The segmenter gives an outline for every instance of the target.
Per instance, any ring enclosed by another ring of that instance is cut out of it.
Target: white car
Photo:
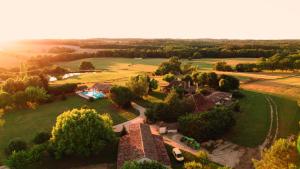
[[[184,157],[183,157],[182,153],[179,148],[173,148],[172,151],[173,155],[177,161],[181,162],[184,161]]]

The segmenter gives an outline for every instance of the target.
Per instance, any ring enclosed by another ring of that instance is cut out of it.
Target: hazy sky
[[[300,0],[0,0],[0,41],[13,39],[36,38],[93,38],[97,37],[118,38],[224,38],[247,39],[300,39]]]

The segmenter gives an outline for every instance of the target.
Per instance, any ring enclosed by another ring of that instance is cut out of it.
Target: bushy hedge
[[[60,95],[70,93],[76,92],[75,91],[77,87],[77,84],[75,83],[66,83],[68,84],[57,85],[49,86],[48,91],[49,94],[56,95]]]
[[[233,116],[233,112],[229,109],[222,107],[218,107],[208,112],[204,112],[195,114],[190,114],[183,116],[180,117],[178,121],[179,123],[179,129],[184,135],[197,139],[198,141],[202,141],[210,139],[214,139],[218,138],[224,134],[227,130],[235,124],[235,120]]]

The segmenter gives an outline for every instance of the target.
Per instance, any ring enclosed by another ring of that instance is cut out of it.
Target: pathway
[[[117,125],[113,126],[113,130],[116,132],[121,132],[124,126],[126,127],[127,126],[131,124],[139,123],[143,123],[145,120],[146,119],[145,114],[146,109],[143,107],[133,102],[131,104],[134,109],[138,110],[140,114],[139,115],[139,116],[133,119]]]

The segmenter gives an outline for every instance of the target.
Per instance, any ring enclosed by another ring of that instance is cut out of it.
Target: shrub
[[[57,85],[49,86],[48,91],[49,94],[56,95],[60,95],[70,93],[76,92],[75,91],[77,87],[77,84],[73,83],[66,83],[68,84]]]
[[[214,67],[215,70],[222,71],[233,71],[233,68],[225,62],[217,62]]]
[[[121,107],[130,107],[131,103],[130,105],[131,102],[135,97],[134,93],[128,88],[127,87],[119,86],[113,86],[110,90],[110,97],[113,102]]]
[[[58,116],[56,123],[52,130],[52,136],[50,140],[52,145],[54,149],[56,158],[60,158],[64,155],[68,155],[89,156],[94,154],[98,154],[106,145],[110,144],[115,141],[115,134],[112,128],[113,123],[110,117],[106,114],[101,114],[97,113],[94,109],[74,109],[65,112]]]
[[[6,149],[6,152],[8,155],[13,154],[11,153],[15,151],[16,152],[24,150],[28,149],[27,148],[27,143],[23,140],[19,138],[14,138],[16,139],[12,139],[9,143]]]
[[[27,102],[27,94],[23,91],[20,91],[16,92],[13,96],[13,101],[16,106],[21,107],[25,107]]]
[[[20,151],[18,152],[13,152],[11,156],[9,156],[9,157],[5,162],[6,165],[11,169],[30,169],[31,164],[30,160],[29,153],[25,151]]]
[[[46,132],[40,132],[38,133],[37,133],[33,139],[33,143],[37,144],[41,144],[46,142],[50,139],[51,135],[50,133]]]
[[[141,162],[131,161],[127,161],[122,167],[122,169],[166,169],[168,168],[163,165],[155,161],[149,161],[151,162],[147,161]]]
[[[44,101],[48,100],[49,96],[45,90],[44,88],[38,87],[37,87],[30,86],[25,89],[25,93],[27,97],[27,100],[31,102],[37,103],[46,102]]]
[[[189,162],[184,163],[183,169],[202,169],[203,167],[203,165],[201,163],[193,161]]]
[[[154,79],[151,79],[149,82],[149,91],[152,91],[158,88],[158,81]]]
[[[32,169],[35,163],[41,160],[42,155],[45,150],[46,150],[47,146],[48,145],[37,145],[39,146],[34,146],[34,147],[27,151],[22,150],[22,151],[15,152],[15,151],[11,154],[5,162],[5,163],[9,168],[14,169]]]

